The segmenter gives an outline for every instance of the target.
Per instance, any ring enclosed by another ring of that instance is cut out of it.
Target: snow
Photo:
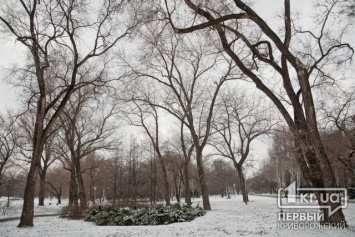
[[[344,211],[349,227],[345,229],[332,230],[326,229],[318,229],[316,230],[308,228],[300,230],[288,229],[278,229],[278,221],[277,216],[278,210],[276,199],[271,197],[255,196],[250,196],[250,202],[246,206],[242,201],[241,196],[234,196],[230,199],[212,196],[210,200],[212,208],[205,216],[196,218],[194,221],[190,222],[156,226],[97,226],[90,222],[85,222],[81,220],[69,220],[61,218],[57,216],[43,217],[36,217],[34,220],[34,227],[28,228],[16,228],[19,220],[0,222],[0,236],[4,237],[6,236],[10,237],[31,236],[35,237],[44,236],[63,236],[67,237],[86,236],[101,236],[112,237],[116,236],[123,237],[137,236],[142,237],[159,236],[163,237],[176,236],[202,236],[206,237],[225,236],[299,236],[299,235],[316,237],[319,236],[339,236],[346,237],[355,236],[355,204],[350,202]],[[48,199],[45,207],[35,207],[35,214],[55,213],[64,206],[48,205]],[[21,209],[18,201],[11,203],[16,206],[12,210],[5,218],[12,216],[20,215]],[[193,205],[202,204],[201,199],[195,199]]]
[[[0,220],[9,218],[18,217],[21,215],[22,209],[22,204],[23,200],[18,198],[10,198],[10,204],[9,208],[5,207],[7,206],[7,197],[0,197]],[[67,201],[65,199],[64,202],[60,205],[56,205],[57,201],[55,199],[49,200],[51,199],[45,199],[45,203],[44,201],[45,206],[36,206],[35,209],[35,215],[41,215],[45,214],[49,215],[54,214],[58,214],[65,205],[67,205]],[[39,204],[38,203],[38,199],[35,199],[35,205]],[[1,234],[1,229],[0,232]]]

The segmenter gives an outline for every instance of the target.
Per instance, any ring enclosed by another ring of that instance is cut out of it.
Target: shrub
[[[168,224],[176,222],[180,222],[191,221],[197,217],[205,215],[205,211],[201,208],[196,208],[184,205],[183,207],[179,204],[174,204],[176,205],[165,207],[160,206],[149,208],[148,207],[135,209],[127,208],[120,208],[109,206],[102,207],[96,208],[88,212],[84,219],[86,221],[93,222],[98,225],[116,225],[120,226],[135,225],[155,225]]]

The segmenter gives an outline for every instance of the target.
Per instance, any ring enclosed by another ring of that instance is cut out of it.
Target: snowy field
[[[0,236],[3,237],[27,237],[54,236],[77,237],[82,236],[129,237],[133,236],[148,237],[159,236],[163,237],[178,236],[201,236],[205,237],[228,236],[310,236],[314,237],[321,236],[335,236],[350,237],[355,236],[355,203],[349,203],[347,208],[343,210],[350,228],[337,230],[321,229],[316,230],[308,228],[300,230],[290,229],[278,229],[277,213],[280,211],[277,207],[276,198],[257,196],[250,196],[250,201],[248,205],[243,204],[240,196],[225,199],[218,197],[211,197],[210,199],[213,210],[208,212],[205,216],[196,218],[194,221],[185,223],[178,223],[160,226],[129,226],[125,227],[117,226],[97,226],[92,223],[79,220],[71,220],[63,219],[57,216],[43,217],[36,217],[34,220],[34,227],[30,228],[17,228],[18,220],[0,222]],[[49,206],[49,200],[45,200],[46,207],[35,207],[35,215],[57,213],[62,206],[56,206],[54,199]],[[0,218],[6,218],[20,216],[21,210],[21,203],[18,201],[12,201],[13,208],[6,215],[1,214]],[[201,199],[195,199],[193,205],[201,204]]]

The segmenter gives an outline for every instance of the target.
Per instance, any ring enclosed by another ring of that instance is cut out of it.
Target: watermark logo
[[[347,208],[347,189],[343,188],[297,188],[295,181],[287,187],[278,189],[278,197],[277,195],[278,203],[278,207],[282,209],[283,208],[300,209],[319,209],[318,202],[316,198],[315,192],[319,192],[321,202],[333,204],[341,204],[339,205],[334,205],[337,207],[332,210],[332,205],[324,206],[322,207],[328,209],[328,215],[330,216],[332,215],[341,208]],[[297,218],[297,214],[291,216]],[[317,214],[317,217],[322,216]]]

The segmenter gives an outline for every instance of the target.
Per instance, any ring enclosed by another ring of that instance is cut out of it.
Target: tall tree
[[[110,150],[117,146],[119,138],[115,137],[118,128],[112,119],[116,114],[116,105],[110,105],[110,101],[105,97],[110,97],[103,95],[95,95],[93,88],[87,86],[76,91],[72,96],[62,114],[60,118],[62,126],[62,133],[58,136],[62,139],[66,146],[61,150],[65,155],[70,166],[69,170],[74,173],[71,178],[76,178],[70,182],[74,185],[72,191],[76,193],[74,181],[77,183],[78,191],[78,196],[80,200],[80,205],[82,208],[86,208],[86,201],[85,188],[83,178],[83,171],[81,167],[81,160],[92,153],[99,150]],[[95,115],[93,115],[93,111],[95,111]]]
[[[289,127],[295,141],[296,156],[303,175],[309,186],[315,188],[333,188],[337,186],[333,171],[321,141],[318,129],[313,90],[317,86],[329,82],[329,78],[334,79],[331,74],[335,67],[328,62],[333,62],[337,65],[341,65],[353,56],[353,50],[349,44],[343,42],[343,38],[347,25],[342,23],[333,13],[340,1],[327,1],[319,6],[313,18],[317,26],[314,30],[300,28],[291,14],[291,7],[290,0],[284,0],[283,28],[280,33],[276,32],[269,23],[254,10],[251,4],[241,0],[235,0],[226,5],[224,1],[206,1],[202,4],[189,0],[184,0],[184,4],[176,4],[181,1],[169,2],[165,0],[167,12],[166,14],[174,31],[179,34],[212,29],[216,32],[224,50],[244,74],[248,76],[255,84],[275,105]],[[324,223],[345,223],[345,218],[341,209],[329,216],[328,206],[333,210],[341,206],[341,203],[334,203],[322,200],[321,195],[326,194],[326,191],[316,192],[316,196],[325,217]],[[176,13],[187,10],[182,8],[177,9],[176,5],[189,8],[192,12],[189,20],[177,23]],[[273,80],[271,81],[265,76],[266,70],[271,73]],[[275,77],[280,86],[274,91]],[[332,29],[332,25],[337,25],[337,30]],[[301,47],[305,45],[313,45],[310,47]]]
[[[185,124],[184,117],[180,122],[180,130],[179,141],[175,141],[174,144],[172,144],[175,149],[175,150],[179,155],[180,156],[184,158],[183,166],[183,170],[184,178],[183,180],[185,189],[185,202],[189,207],[192,203],[191,198],[191,194],[190,173],[190,164],[194,149],[194,144],[191,138],[192,137],[187,135],[185,129]]]
[[[34,0],[28,1],[5,1],[1,6],[0,19],[2,31],[14,38],[27,48],[32,60],[30,70],[32,77],[23,77],[27,81],[34,77],[36,94],[32,97],[36,113],[32,143],[33,147],[31,164],[24,195],[24,203],[19,227],[33,226],[34,199],[36,176],[44,145],[48,136],[73,92],[78,88],[87,84],[104,83],[100,80],[100,75],[96,76],[94,81],[82,81],[78,83],[78,72],[88,71],[86,67],[92,60],[105,54],[110,50],[124,37],[132,30],[137,23],[137,16],[132,22],[125,19],[126,24],[118,24],[124,20],[114,16],[126,6],[126,1],[103,1],[89,4],[85,1],[58,0],[42,1]],[[82,36],[86,34],[92,36],[85,40]],[[47,99],[49,94],[54,95],[52,100]],[[56,84],[48,83],[48,80],[56,81]]]
[[[232,90],[221,94],[222,99],[219,104],[218,117],[214,122],[214,129],[216,134],[210,143],[217,151],[219,155],[231,159],[239,177],[240,186],[243,197],[243,202],[248,203],[248,198],[243,169],[248,157],[250,156],[251,146],[254,141],[263,135],[267,135],[272,129],[275,124],[273,121],[271,109],[266,106],[262,106],[262,100],[255,95],[249,95],[243,91],[239,94]]]
[[[44,206],[44,202],[46,189],[46,178],[47,172],[50,166],[56,161],[58,157],[53,151],[53,142],[55,139],[55,135],[58,128],[57,124],[52,127],[52,132],[48,134],[48,136],[45,142],[44,149],[42,153],[40,162],[38,166],[38,172],[39,182],[40,186],[38,196],[39,200],[38,205],[40,206]],[[18,126],[20,130],[21,135],[17,145],[19,149],[19,157],[23,158],[26,163],[30,165],[32,156],[33,146],[31,146],[31,142],[33,135],[33,125],[35,118],[34,110],[30,109],[22,114],[17,121]]]
[[[171,205],[170,202],[170,187],[168,177],[167,166],[165,163],[164,156],[161,147],[162,146],[160,137],[161,131],[159,124],[159,113],[158,108],[151,104],[146,104],[142,103],[138,100],[132,100],[133,105],[129,113],[135,117],[130,120],[130,124],[136,126],[142,127],[144,130],[146,135],[148,136],[160,163],[163,172],[164,190],[164,198],[167,206]],[[149,95],[146,101],[154,101]],[[149,125],[149,120],[153,123],[152,129]]]
[[[219,91],[225,81],[234,79],[234,65],[231,61],[228,65],[218,65],[224,59],[218,50],[216,51],[211,47],[211,43],[202,39],[195,39],[187,37],[179,37],[172,35],[171,31],[161,31],[162,27],[156,26],[146,30],[142,35],[142,39],[145,43],[142,52],[150,52],[151,58],[144,55],[139,58],[140,65],[133,66],[130,64],[133,76],[137,77],[137,82],[143,80],[151,80],[151,86],[156,86],[155,93],[160,97],[155,101],[148,101],[149,98],[140,98],[138,94],[133,95],[133,98],[144,101],[149,104],[163,109],[179,121],[184,123],[191,136],[194,146],[195,155],[197,163],[200,184],[203,200],[203,206],[205,210],[211,210],[207,183],[207,179],[203,162],[203,153],[210,135],[212,122],[214,115],[215,105]]]

